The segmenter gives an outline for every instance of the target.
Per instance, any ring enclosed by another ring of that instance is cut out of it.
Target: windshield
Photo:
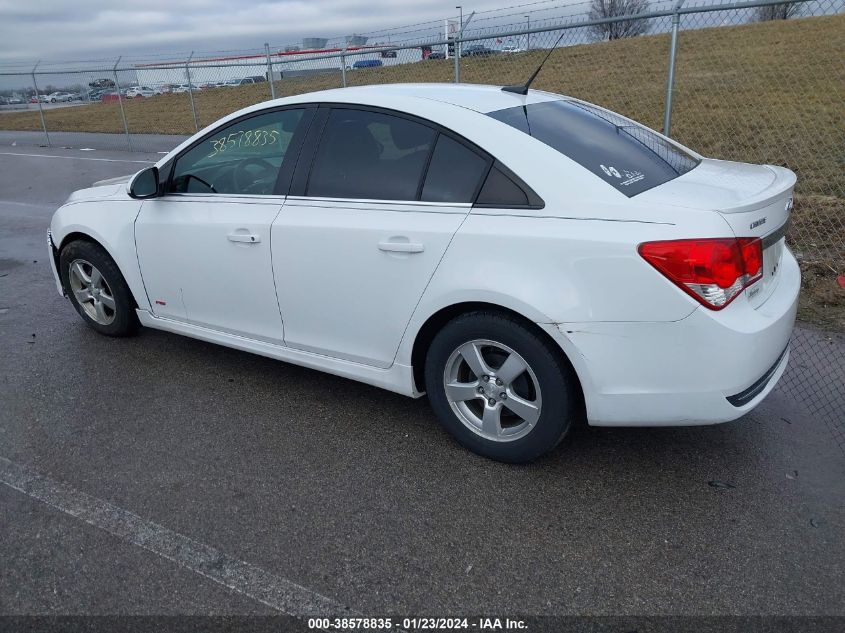
[[[664,139],[655,132],[620,116],[588,104],[567,100],[557,100],[494,111],[488,115],[528,134],[573,160],[624,194],[630,197],[676,178],[697,166],[699,161],[680,147]]]

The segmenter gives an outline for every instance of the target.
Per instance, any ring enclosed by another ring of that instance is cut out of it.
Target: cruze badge
[[[753,229],[766,223],[766,217],[761,218],[755,221],[750,224],[750,229]]]

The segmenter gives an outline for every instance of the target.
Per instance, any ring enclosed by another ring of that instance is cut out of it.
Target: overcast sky
[[[212,51],[260,48],[265,41],[275,46],[298,42],[305,36],[335,37],[353,33],[365,33],[457,15],[456,1],[418,0],[137,0],[124,1],[126,8],[118,8],[122,0],[0,0],[0,63],[38,59],[63,60],[102,58],[119,55],[156,55],[194,50]],[[524,8],[513,9],[515,13],[580,3],[584,0],[478,0],[464,5],[465,16],[472,10],[482,11],[526,4]]]

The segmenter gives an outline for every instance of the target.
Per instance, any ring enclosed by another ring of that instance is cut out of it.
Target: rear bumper
[[[787,347],[794,324],[800,283],[800,270],[792,254],[785,249],[776,288],[761,306],[754,309],[743,295],[725,310],[716,312],[700,307],[686,318],[672,322],[635,322],[567,323],[544,327],[566,351],[582,382],[589,424],[599,426],[666,426],[712,424],[737,419],[758,405],[774,387],[786,368],[789,355]]]

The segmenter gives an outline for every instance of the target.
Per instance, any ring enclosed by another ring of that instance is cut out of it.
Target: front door
[[[136,245],[142,276],[154,315],[244,337],[277,343],[283,341],[283,327],[276,296],[271,259],[271,227],[283,204],[287,183],[281,182],[291,170],[285,165],[295,161],[308,109],[298,108],[266,112],[222,126],[177,157],[164,195],[144,202],[135,224]]]

